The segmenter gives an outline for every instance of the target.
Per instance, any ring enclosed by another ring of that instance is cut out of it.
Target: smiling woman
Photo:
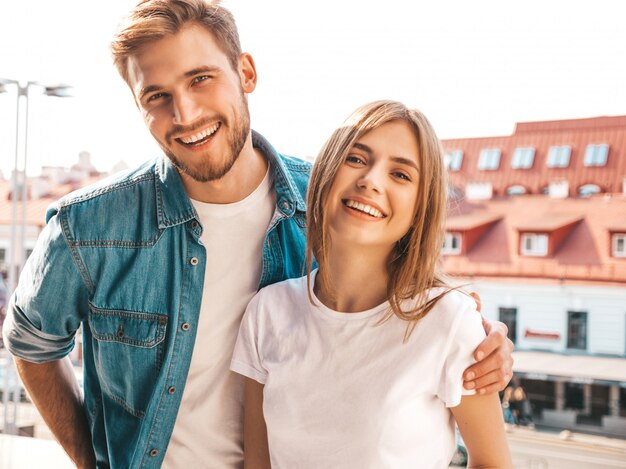
[[[321,467],[434,468],[447,467],[455,450],[454,418],[469,449],[470,466],[511,468],[498,394],[480,395],[462,388],[462,371],[473,362],[472,353],[485,335],[474,300],[446,283],[436,267],[442,244],[446,202],[445,177],[441,147],[430,123],[423,114],[394,101],[378,101],[358,108],[326,143],[315,163],[308,192],[308,275],[263,288],[252,300],[243,319],[230,369],[247,377],[244,428],[244,445],[246,468],[316,468]],[[320,268],[311,271],[314,256]]]

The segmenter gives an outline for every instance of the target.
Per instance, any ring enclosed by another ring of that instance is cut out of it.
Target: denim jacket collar
[[[168,228],[195,219],[197,215],[185,190],[178,170],[172,163],[169,158],[163,155],[156,164],[156,200],[158,223],[160,229]],[[296,184],[279,155],[269,142],[256,131],[252,130],[252,137],[253,147],[259,149],[267,158],[273,173],[277,206],[282,213],[288,217],[292,216],[296,209],[302,212],[306,212],[306,203],[296,188]]]

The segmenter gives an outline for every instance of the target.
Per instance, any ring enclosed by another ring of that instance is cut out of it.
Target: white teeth
[[[355,209],[368,214],[375,217],[379,218],[383,218],[385,215],[374,207],[352,200],[347,199],[345,203],[348,207]]]
[[[214,133],[219,127],[219,123],[213,124],[213,126],[206,129],[191,136],[180,138],[180,140],[186,144],[191,144],[201,140]]]

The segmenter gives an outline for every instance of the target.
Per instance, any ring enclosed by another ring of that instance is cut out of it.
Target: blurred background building
[[[510,338],[516,345],[514,372],[530,400],[535,423],[541,426],[626,437],[626,116],[519,123],[511,136],[444,140],[451,191],[451,206],[447,222],[443,266],[447,273],[468,281],[481,296],[484,315],[508,324]]]

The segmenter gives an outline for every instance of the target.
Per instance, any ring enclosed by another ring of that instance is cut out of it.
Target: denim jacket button
[[[196,257],[192,257],[190,261],[191,265],[195,266],[197,265],[199,261]]]
[[[190,324],[188,323],[183,323],[181,327],[183,331],[188,331],[190,328]]]
[[[159,453],[160,452],[156,449],[152,449],[149,454],[150,454],[150,456],[154,457],[158,455]]]
[[[194,221],[191,222],[191,227],[194,229],[198,227],[198,222],[194,220]]]
[[[176,388],[173,386],[172,386],[168,389],[168,393],[170,394],[174,394],[176,392]]]

